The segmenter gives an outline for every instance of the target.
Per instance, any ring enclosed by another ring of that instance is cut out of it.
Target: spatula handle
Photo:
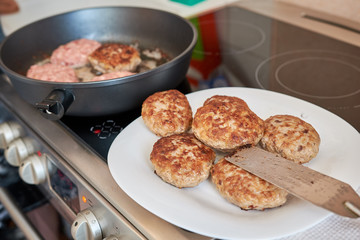
[[[360,209],[358,208],[353,204],[349,201],[346,201],[344,204],[347,209],[348,209],[359,217],[360,217]]]

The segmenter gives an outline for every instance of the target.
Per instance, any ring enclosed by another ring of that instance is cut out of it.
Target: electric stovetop
[[[190,20],[197,27],[199,35],[198,44],[195,49],[189,70],[186,83],[181,86],[182,92],[186,93],[207,88],[229,86],[238,86],[267,89],[287,94],[316,104],[340,116],[360,131],[360,48],[290,24],[280,21],[237,7],[228,7]],[[109,116],[93,117],[76,117],[66,116],[61,121],[90,146],[106,161],[108,151],[112,142],[120,131],[141,114],[141,105],[139,108],[134,110]],[[187,81],[191,83],[191,88],[187,85]]]
[[[348,122],[359,131],[360,127],[360,47],[343,42],[316,32],[265,16],[256,13],[242,8],[234,7],[229,7],[191,20],[197,26],[200,35],[199,42],[194,51],[194,55],[189,72],[189,79],[199,89],[220,86],[241,86],[266,89],[290,95],[310,102],[320,106],[336,114]]]

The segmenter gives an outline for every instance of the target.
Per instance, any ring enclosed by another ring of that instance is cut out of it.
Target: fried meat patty
[[[264,129],[263,120],[250,110],[245,101],[237,97],[217,96],[212,99],[207,99],[202,107],[198,108],[196,113],[195,113],[192,125],[192,130],[198,139],[207,145],[221,151],[228,152],[244,145],[256,145],[262,137]]]
[[[141,114],[145,124],[152,132],[159,136],[168,136],[173,134],[177,134],[185,132],[189,130],[191,126],[192,120],[192,112],[191,107],[185,95],[177,90],[169,90],[155,93],[147,98],[142,105],[142,110]]]
[[[93,68],[103,73],[115,72],[118,71],[128,71],[132,72],[136,70],[137,66],[141,63],[140,53],[134,48],[128,45],[121,44],[117,43],[107,43],[109,44],[104,44],[100,47],[90,54],[88,58]]]
[[[56,64],[73,67],[80,67],[86,65],[88,62],[88,56],[94,51],[102,45],[95,40],[85,39],[78,39],[69,42],[66,44],[60,46],[52,52],[50,59],[50,63]]]
[[[254,175],[222,158],[215,164],[213,166],[211,170],[211,178],[219,193],[227,200],[245,210],[255,209],[260,210],[277,207],[283,205],[287,200],[288,192]]]
[[[78,79],[74,70],[70,67],[48,63],[47,64],[41,65],[32,65],[28,70],[26,75],[27,77],[39,80],[49,81],[54,82],[78,82]]]
[[[156,173],[162,180],[179,188],[192,187],[196,186],[208,178],[211,167],[215,159],[216,155],[214,151],[196,139],[194,135],[190,133],[184,133],[182,134],[177,134],[161,138],[153,145],[153,149],[150,155],[150,159],[154,167]]]
[[[243,100],[237,97],[228,96],[220,95],[215,95],[211,97],[205,100],[206,101],[202,104],[205,105],[210,104],[214,102],[220,102],[224,103],[239,104],[241,106],[248,107],[247,103]]]
[[[312,125],[295,116],[287,115],[274,115],[265,120],[265,128],[264,135],[260,142],[260,144],[265,150],[279,154],[286,159],[291,160],[297,163],[306,163],[316,156],[319,150],[320,141],[320,137],[319,135]]]

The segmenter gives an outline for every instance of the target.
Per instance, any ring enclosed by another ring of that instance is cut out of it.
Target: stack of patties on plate
[[[147,127],[157,135],[161,137],[154,145],[150,157],[156,173],[166,182],[180,188],[197,186],[211,175],[211,179],[217,190],[225,199],[245,210],[252,209],[260,210],[282,206],[286,201],[289,193],[227,161],[222,157],[222,153],[230,154],[245,146],[261,146],[268,151],[278,153],[283,157],[298,163],[306,163],[316,156],[319,150],[320,138],[317,132],[311,125],[296,117],[288,115],[275,115],[264,121],[253,112],[245,101],[237,97],[216,95],[204,100],[204,104],[198,108],[193,118],[191,108],[186,96],[176,90],[171,90],[156,93],[145,100],[142,107],[142,117]],[[219,160],[215,162],[216,155],[220,156]]]
[[[165,181],[179,188],[189,187],[193,187],[197,185],[208,178],[211,168],[216,156],[215,152],[210,148],[195,138],[193,134],[186,132],[191,128],[192,118],[192,112],[191,107],[185,95],[177,90],[167,90],[169,91],[158,92],[150,96],[143,102],[141,114],[145,124],[152,132],[161,137],[154,145],[150,157],[155,173]]]

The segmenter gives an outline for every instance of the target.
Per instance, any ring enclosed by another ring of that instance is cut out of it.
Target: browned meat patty
[[[212,98],[207,99],[202,107],[198,108],[196,113],[195,113],[192,125],[192,130],[198,139],[207,145],[221,151],[226,152],[232,151],[244,145],[256,145],[260,140],[262,138],[264,129],[263,120],[258,117],[255,113],[251,111],[245,102],[241,99],[234,97],[220,96],[222,97],[217,96]]]
[[[150,157],[150,159],[154,167],[156,174],[166,182],[179,188],[192,187],[196,186],[208,178],[212,164],[216,156],[214,151],[195,138],[193,134],[187,133],[177,134],[161,138],[154,144]]]
[[[141,115],[144,122],[147,127],[154,133],[159,136],[168,136],[173,134],[177,134],[185,132],[189,130],[191,126],[192,120],[192,112],[191,107],[185,95],[177,90],[166,90],[168,91],[157,92],[150,96],[143,102]]]
[[[39,65],[32,65],[27,72],[27,77],[40,80],[55,82],[78,82],[78,78],[77,77],[74,70],[70,67],[59,65],[48,63],[49,64]]]
[[[295,116],[287,115],[275,115],[265,120],[265,128],[264,135],[260,142],[260,145],[267,150],[274,153],[278,153],[285,158],[301,164],[308,162],[316,156],[319,150],[320,141],[320,137],[319,135],[312,125]]]
[[[141,63],[140,53],[134,48],[128,45],[121,44],[115,43],[110,43],[108,44],[104,44],[93,52],[88,58],[93,68],[103,73],[106,73],[118,71],[127,71],[134,72],[139,64]]]
[[[283,205],[287,200],[287,191],[283,190],[268,182],[227,161],[223,157],[215,164],[211,170],[211,178],[219,193],[227,200],[245,210],[255,209],[260,210],[277,207]]]
[[[61,65],[73,67],[80,67],[85,65],[89,63],[88,56],[94,51],[102,45],[95,40],[83,39],[78,39],[70,42],[66,44],[60,46],[54,50],[50,58],[51,63]]]
[[[219,95],[215,95],[211,97],[207,99],[206,99],[203,105],[207,105],[211,103],[226,103],[237,104],[241,106],[248,107],[247,103],[243,100],[237,97],[227,96]]]

